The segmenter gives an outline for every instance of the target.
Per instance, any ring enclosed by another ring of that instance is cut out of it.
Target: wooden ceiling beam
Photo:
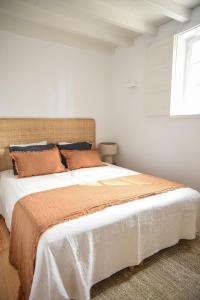
[[[133,37],[123,32],[118,30],[113,26],[112,28],[108,26],[102,26],[94,20],[93,22],[89,20],[78,18],[77,15],[69,14],[64,15],[58,14],[50,10],[44,9],[36,5],[32,5],[32,4],[21,1],[9,0],[0,0],[0,11],[2,14],[6,14],[16,18],[35,23],[41,26],[46,26],[50,28],[55,29],[61,30],[67,34],[70,33],[78,34],[86,37],[93,38],[97,40],[112,44],[114,46],[125,45],[129,45],[133,44]]]
[[[119,27],[127,29],[134,32],[140,33],[153,34],[153,35],[157,33],[157,27],[143,20],[139,15],[128,12],[130,11],[120,9],[116,6],[97,0],[64,0],[66,4],[75,9],[81,11],[86,14],[93,16],[107,23],[112,24]]]
[[[185,22],[190,20],[191,14],[191,9],[183,5],[178,3],[173,0],[143,0],[146,2],[150,4],[155,7],[158,12],[163,15],[173,19],[180,22]]]

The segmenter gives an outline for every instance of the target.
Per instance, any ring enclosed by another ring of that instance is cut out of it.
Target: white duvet
[[[86,300],[90,299],[90,288],[95,283],[128,266],[137,265],[145,258],[164,248],[175,244],[181,239],[193,239],[200,228],[200,193],[190,188],[182,188],[166,193],[149,197],[124,204],[107,208],[99,212],[57,225],[46,231],[41,237],[38,245],[34,277],[30,296],[30,300],[56,300],[67,299]],[[20,179],[14,177],[11,170],[0,172],[0,212],[4,217],[7,225],[10,230],[13,209],[16,202],[22,197],[34,192],[80,183],[137,174],[136,172],[115,166],[110,165],[102,167],[84,169],[63,173]]]

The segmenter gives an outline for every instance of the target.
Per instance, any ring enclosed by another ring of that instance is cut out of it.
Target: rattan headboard
[[[76,141],[88,141],[95,144],[95,121],[92,119],[46,119],[42,118],[38,119],[20,118],[0,118],[0,171],[6,170],[12,167],[8,149],[9,145],[14,144],[24,144],[38,142],[44,140],[46,140],[51,143],[55,143],[65,141],[73,142]]]

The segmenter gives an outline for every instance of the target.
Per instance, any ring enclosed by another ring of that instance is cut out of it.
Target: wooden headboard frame
[[[0,171],[12,168],[9,152],[9,145],[14,144],[24,144],[38,142],[46,139],[49,143],[67,142],[86,141],[93,143],[95,146],[95,121],[92,119],[57,119],[35,118],[37,119],[29,118],[0,118]]]

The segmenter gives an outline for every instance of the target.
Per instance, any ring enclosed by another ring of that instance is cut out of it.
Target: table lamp
[[[102,160],[107,163],[113,164],[114,162],[114,157],[117,153],[117,144],[112,142],[102,142],[104,143],[100,143],[99,146],[100,153],[102,157]]]

